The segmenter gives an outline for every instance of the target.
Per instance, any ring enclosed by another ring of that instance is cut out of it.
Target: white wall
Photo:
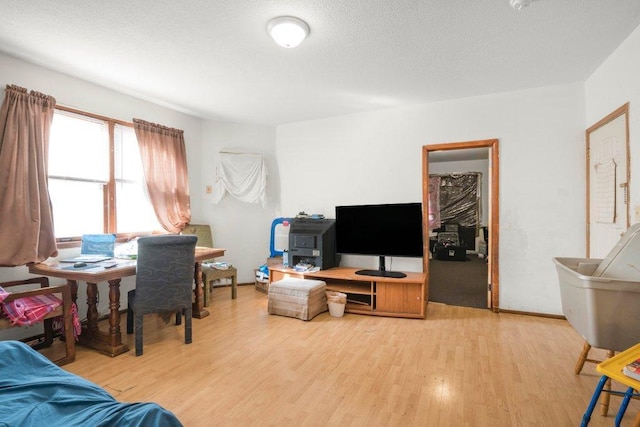
[[[500,146],[500,308],[554,314],[562,314],[557,276],[551,259],[555,256],[580,256],[585,252],[584,231],[584,93],[582,83],[536,89],[310,121],[280,126],[277,130],[277,154],[281,172],[282,212],[289,215],[301,210],[332,216],[335,205],[348,204],[418,201],[422,199],[421,151],[422,145],[498,138]],[[358,257],[344,260],[343,265],[364,264],[375,265],[375,261]],[[406,263],[402,268],[420,270],[421,263]]]
[[[588,79],[585,84],[586,102],[586,129],[625,103],[629,102],[629,121],[631,174],[629,183],[631,208],[631,223],[640,222],[634,213],[635,207],[640,206],[640,89],[640,27],[638,27]]]
[[[273,195],[267,208],[256,208],[233,200],[224,200],[217,209],[213,207],[204,193],[205,183],[212,183],[216,147],[231,145],[253,148],[259,147],[266,153],[269,168],[273,171],[270,176],[277,179],[278,175],[273,157],[275,129],[216,122],[204,122],[200,119],[72,77],[4,55],[0,53],[0,87],[13,84],[54,96],[58,104],[130,122],[134,117],[184,130],[191,196],[191,208],[193,221],[210,221],[217,232],[217,243],[228,248],[230,258],[239,268],[239,282],[253,282],[253,269],[264,263],[268,254],[270,222],[275,214],[274,205],[278,203],[277,180],[269,184],[269,190]],[[30,277],[26,267],[0,268],[0,282]],[[103,283],[98,285],[101,298],[98,309],[100,315],[108,313],[108,287]],[[126,292],[134,287],[134,278],[124,278],[121,287],[121,309],[126,308]],[[86,316],[86,292],[82,283],[79,287],[78,305],[81,317]],[[18,329],[1,332],[0,339],[23,335]],[[60,251],[59,257],[67,257],[80,251],[76,248]],[[52,284],[64,283],[61,279],[49,278]],[[4,90],[1,90],[0,101],[4,98]]]
[[[203,124],[202,135],[202,187],[199,191],[201,199],[202,210],[200,214],[192,218],[193,223],[203,222],[211,224],[214,240],[214,246],[227,249],[224,258],[219,259],[232,263],[238,270],[238,283],[254,282],[254,269],[265,263],[269,253],[271,224],[276,215],[279,202],[279,175],[275,157],[275,127],[254,126],[208,121]],[[265,207],[240,201],[227,193],[217,205],[213,203],[213,195],[205,194],[205,186],[214,184],[216,175],[215,165],[218,160],[220,150],[263,153],[268,170],[267,183],[267,202]]]

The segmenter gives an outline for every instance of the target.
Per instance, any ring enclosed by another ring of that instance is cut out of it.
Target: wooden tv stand
[[[395,317],[416,318],[425,318],[427,301],[425,273],[407,272],[405,278],[393,278],[359,275],[355,273],[359,268],[339,267],[313,272],[298,272],[291,268],[285,268],[281,264],[269,266],[269,283],[286,278],[299,278],[318,279],[326,282],[328,290],[341,292],[347,294],[347,303],[344,312],[360,314]]]

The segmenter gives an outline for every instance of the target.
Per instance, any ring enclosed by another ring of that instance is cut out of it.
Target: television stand
[[[428,298],[426,284],[426,273],[403,272],[404,277],[399,278],[386,276],[379,276],[363,275],[357,272],[362,269],[346,267],[338,267],[312,272],[298,272],[291,268],[285,268],[281,264],[269,266],[269,283],[286,278],[301,278],[316,279],[325,281],[327,290],[341,292],[347,294],[347,303],[344,311],[348,313],[393,317],[416,318],[425,318]],[[385,274],[392,273],[384,270]],[[376,272],[380,270],[371,270]]]
[[[406,273],[394,271],[378,270],[358,270],[354,274],[369,276],[381,277],[398,278],[402,278],[406,277]]]
[[[406,274],[402,272],[392,271],[387,271],[385,264],[385,256],[379,256],[379,266],[378,270],[367,270],[369,269],[355,271],[355,274],[370,276],[380,277],[401,278],[406,277]]]

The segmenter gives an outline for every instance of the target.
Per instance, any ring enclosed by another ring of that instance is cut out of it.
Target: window
[[[49,188],[53,210],[56,239],[69,240],[90,233],[128,233],[145,232],[161,229],[146,193],[140,156],[134,130],[132,125],[101,117],[57,107],[54,115],[49,146],[49,164],[48,168]]]
[[[114,134],[115,146],[114,155],[115,181],[117,232],[124,233],[129,233],[140,231],[160,230],[162,227],[157,220],[147,193],[142,163],[137,141],[133,127],[116,124]]]

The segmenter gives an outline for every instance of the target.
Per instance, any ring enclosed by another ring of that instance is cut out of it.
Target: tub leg
[[[601,405],[600,412],[602,416],[607,416],[610,400],[610,392],[605,392],[601,399]],[[604,386],[604,391],[611,391],[611,379],[609,378]],[[612,350],[607,350],[607,359],[613,357],[616,353]]]
[[[591,348],[591,345],[585,341],[582,351],[580,354],[574,370],[576,375],[580,374],[585,362],[587,361],[588,354]]]

